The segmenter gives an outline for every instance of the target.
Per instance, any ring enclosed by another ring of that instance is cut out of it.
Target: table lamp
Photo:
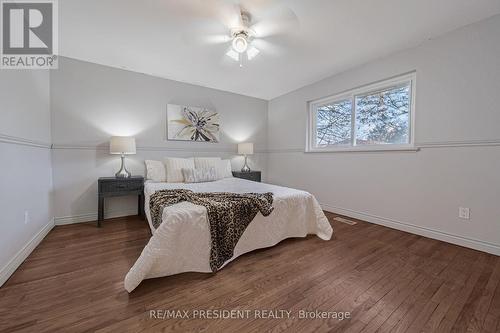
[[[243,155],[244,155],[245,159],[244,165],[241,170],[243,172],[249,172],[251,171],[247,163],[247,157],[248,155],[252,155],[254,153],[253,144],[254,143],[239,143],[238,146],[238,154]]]
[[[117,154],[121,155],[121,167],[119,171],[114,175],[118,178],[127,178],[131,177],[131,173],[126,169],[125,164],[125,155],[136,154],[136,147],[135,138],[131,137],[115,136],[110,138],[110,154]]]

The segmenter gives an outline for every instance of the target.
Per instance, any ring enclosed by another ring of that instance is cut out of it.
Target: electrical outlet
[[[459,218],[464,219],[470,220],[470,210],[469,208],[459,207]]]
[[[24,213],[24,224],[28,224],[29,222],[29,213],[30,212],[26,211]]]

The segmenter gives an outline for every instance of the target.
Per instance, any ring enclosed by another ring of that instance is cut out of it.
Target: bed
[[[307,192],[289,188],[235,178],[225,178],[214,182],[198,183],[182,183],[146,182],[144,187],[145,195],[145,213],[152,232],[152,237],[133,266],[125,277],[124,286],[127,291],[131,292],[145,279],[167,276],[185,272],[212,272],[209,264],[210,248],[210,236],[205,207],[186,202],[182,202],[165,208],[162,214],[162,222],[157,229],[153,228],[150,211],[149,202],[150,196],[156,191],[166,189],[187,189],[196,192],[208,192],[259,193],[272,192],[274,197],[274,211],[266,218],[259,213],[246,229],[235,248],[233,257],[224,263],[223,267],[242,254],[258,249],[273,246],[285,239],[295,237],[304,237],[309,234],[313,234],[324,240],[330,240],[333,231],[331,226],[314,196]]]

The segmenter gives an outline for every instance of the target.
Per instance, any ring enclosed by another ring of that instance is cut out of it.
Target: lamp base
[[[131,173],[125,169],[125,170],[117,172],[115,175],[116,178],[129,178],[131,177]]]
[[[247,163],[247,155],[243,156],[245,157],[245,160],[244,165],[241,170],[241,172],[250,172],[251,170]]]
[[[121,167],[120,169],[115,175],[116,178],[129,178],[131,177],[131,173],[126,169],[124,159],[125,161],[125,156],[123,155],[121,155]]]

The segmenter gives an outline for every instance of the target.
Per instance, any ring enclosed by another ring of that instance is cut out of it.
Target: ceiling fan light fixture
[[[240,54],[236,52],[236,51],[231,48],[227,51],[226,55],[232,59],[236,61],[239,61],[240,59]]]
[[[234,50],[235,51],[239,53],[244,53],[248,48],[247,34],[241,33],[235,36],[232,42],[232,47]]]
[[[261,52],[255,47],[251,46],[247,51],[247,54],[248,60],[251,60],[259,54]]]

